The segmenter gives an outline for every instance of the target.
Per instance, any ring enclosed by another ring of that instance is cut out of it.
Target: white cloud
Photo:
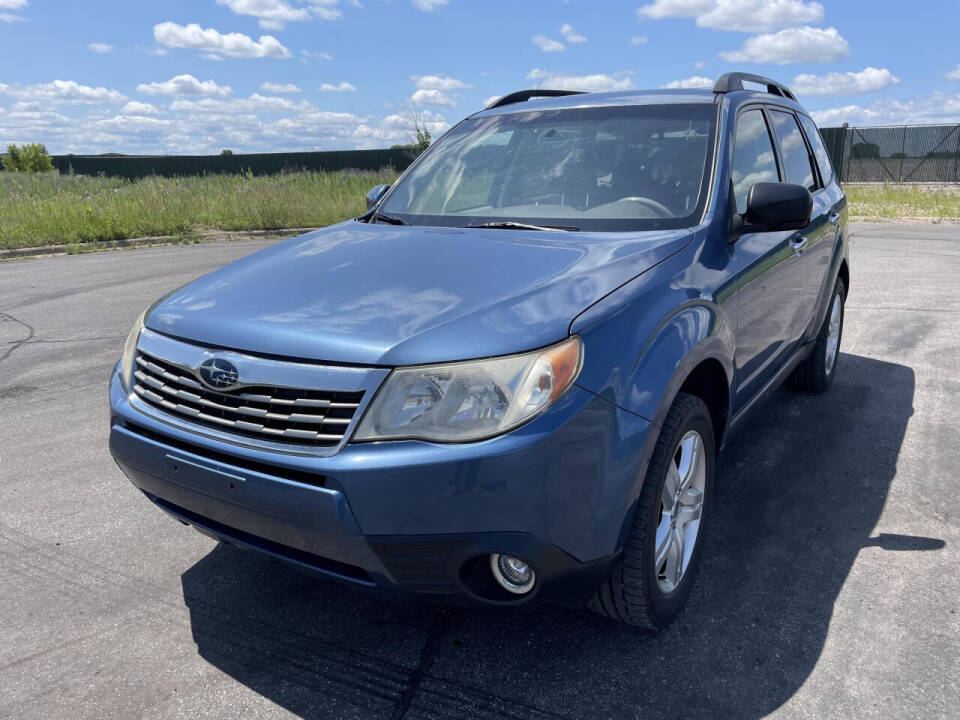
[[[83,85],[71,80],[67,81],[58,79],[51,82],[25,86],[10,86],[0,84],[0,94],[6,94],[24,101],[40,101],[50,103],[115,103],[125,101],[126,97],[120,92],[102,87],[94,87]]]
[[[416,105],[424,105],[451,106],[455,105],[455,100],[441,91],[436,89],[418,89],[411,95],[410,100]]]
[[[221,62],[225,59],[216,53],[208,52],[206,53],[201,53],[199,57],[209,61]]]
[[[721,30],[729,30],[749,32],[768,32],[788,27],[819,22],[823,19],[824,9],[822,3],[799,0],[657,0],[636,10],[639,19],[695,18],[698,26]]]
[[[256,41],[246,35],[236,32],[224,34],[212,28],[205,29],[194,22],[184,26],[168,21],[155,25],[153,29],[155,40],[161,45],[172,48],[183,48],[199,50],[237,58],[290,57],[290,51],[271,35],[263,35]]]
[[[283,94],[298,93],[302,92],[301,88],[292,83],[288,83],[284,84],[271,82],[265,82],[260,85],[260,89],[266,92],[269,92]]]
[[[631,37],[629,41],[631,45],[645,45],[648,41],[648,37],[640,35],[636,35]]]
[[[114,49],[114,46],[110,44],[99,42],[95,42],[87,45],[87,49],[95,53],[112,53]]]
[[[165,81],[140,84],[137,88],[138,92],[150,95],[175,95],[214,96],[223,97],[232,93],[232,89],[228,86],[220,86],[212,79],[201,81],[189,74],[182,74]]]
[[[184,99],[177,99],[171,103],[170,110],[174,112],[219,113],[225,116],[245,113],[250,114],[260,112],[296,112],[300,113],[315,111],[315,107],[305,100],[292,100],[288,98],[262,95],[255,93],[247,98],[221,99],[210,97],[204,97],[198,100]]]
[[[560,52],[566,49],[564,44],[558,41],[543,35],[534,35],[531,40],[534,45],[544,52]]]
[[[488,107],[494,102],[500,99],[501,95],[494,95],[485,99],[482,104],[484,108]]]
[[[706,88],[712,88],[714,81],[708,78],[699,76],[694,76],[684,79],[672,81],[661,87],[668,89],[683,89]]]
[[[621,73],[611,75],[607,74],[595,74],[578,76],[559,74],[554,74],[542,69],[535,68],[527,74],[526,79],[538,82],[545,88],[567,90],[580,90],[590,92],[625,90],[632,88],[632,82],[630,78]]]
[[[653,3],[639,7],[636,11],[639,19],[660,19],[674,17],[695,17],[710,11],[716,7],[718,0],[655,0]]]
[[[115,115],[104,114],[99,107],[84,115],[70,117],[50,110],[47,102],[17,102],[14,107],[0,113],[0,142],[29,142],[42,137],[51,153],[98,153],[102,152],[198,154],[215,153],[227,146],[237,152],[264,152],[382,147],[409,141],[409,126],[402,114],[391,111],[384,117],[320,110],[307,101],[254,94],[247,98],[226,98],[206,97],[175,100],[156,114],[148,114],[138,107],[125,107]],[[421,114],[428,130],[436,137],[451,126],[442,115],[433,110],[422,110]],[[7,92],[13,88],[0,85],[0,90]]]
[[[129,101],[119,111],[121,115],[154,115],[160,112],[154,104],[137,101]]]
[[[410,79],[415,82],[418,89],[447,91],[472,87],[468,83],[452,77],[448,76],[429,75],[423,76],[411,75]]]
[[[868,67],[859,72],[832,72],[822,76],[810,74],[803,74],[795,76],[790,88],[799,95],[845,95],[858,94],[882,90],[892,85],[899,84],[900,80],[887,69],[880,69],[872,67]]]
[[[472,87],[471,85],[459,79],[448,76],[432,75],[419,76],[413,74],[410,78],[415,84],[417,89],[410,97],[411,102],[416,105],[455,106],[457,99],[456,93],[451,95],[451,91]]]
[[[412,0],[412,4],[418,9],[425,12],[430,12],[448,4],[448,0]]]
[[[954,125],[960,115],[960,94],[933,93],[922,97],[901,101],[890,98],[881,98],[867,106],[853,104],[811,112],[813,118],[820,127],[838,126],[847,121],[852,125],[925,124],[945,123]]]
[[[706,67],[706,62],[702,61],[698,61],[694,63],[693,67],[698,70],[703,68]]]
[[[715,8],[697,18],[697,26],[715,29],[750,32],[767,32],[779,29],[820,22],[824,16],[824,6],[817,2],[804,2],[800,0],[720,0]]]
[[[294,8],[283,0],[216,0],[217,4],[226,6],[236,14],[250,16],[258,18],[261,27],[277,30],[282,28],[284,23],[306,21],[310,16],[306,8]]]
[[[219,5],[227,6],[234,14],[256,17],[262,28],[272,30],[282,30],[286,22],[299,22],[306,21],[315,16],[325,20],[334,20],[340,17],[341,13],[337,6],[339,0],[306,0],[307,7],[295,7],[285,0],[216,0]]]
[[[358,88],[347,82],[341,82],[337,84],[324,83],[318,86],[319,91],[334,92],[355,92]]]
[[[0,11],[19,9],[27,6],[28,4],[27,0],[0,0]],[[0,12],[0,22],[6,22],[10,23],[25,20],[22,16],[7,12]]]
[[[308,59],[312,59],[333,60],[332,56],[328,53],[320,51],[314,51],[303,49],[301,52],[304,62]]]
[[[764,34],[748,38],[739,50],[719,53],[721,58],[732,63],[769,63],[784,64],[805,62],[811,63],[835,62],[850,56],[850,50],[847,42],[834,27],[824,29],[809,27],[801,27],[782,30],[772,34]]]
[[[305,0],[310,6],[311,13],[316,16],[329,21],[334,20],[340,17],[341,13],[337,8],[338,0]],[[356,7],[362,7],[359,3],[355,2],[350,3]]]
[[[946,75],[946,79],[956,80],[960,80],[960,65],[957,65],[954,69],[950,70]]]
[[[560,30],[561,35],[566,39],[566,41],[572,44],[585,43],[588,41],[586,37],[576,31],[569,23],[565,23]]]
[[[142,132],[153,131],[170,126],[172,121],[168,120],[141,116],[130,116],[121,114],[114,117],[95,121],[98,126],[111,130],[136,133]]]

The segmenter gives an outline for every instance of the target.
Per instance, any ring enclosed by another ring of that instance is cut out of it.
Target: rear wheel
[[[839,351],[842,332],[846,289],[842,280],[838,278],[827,312],[811,353],[804,361],[795,368],[789,379],[789,386],[797,390],[820,393],[828,389],[833,382],[839,358]]]
[[[608,579],[599,589],[590,603],[590,608],[617,621],[650,629],[662,628],[682,608],[690,593],[698,566],[703,544],[703,525],[709,509],[715,469],[714,437],[709,410],[699,397],[680,392],[668,413],[659,436],[636,507],[627,542]]]

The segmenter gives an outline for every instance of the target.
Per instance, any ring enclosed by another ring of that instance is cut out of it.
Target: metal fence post
[[[900,160],[898,174],[898,184],[902,183],[903,179],[903,168],[905,156],[905,143],[907,126],[905,124],[902,129],[902,140],[900,156]]]
[[[837,170],[839,182],[846,182],[845,170],[846,156],[847,139],[849,131],[849,124],[845,122],[839,134],[840,140],[839,166]]]
[[[957,146],[954,155],[954,163],[953,182],[960,182],[960,125],[958,125],[956,129],[957,135]]]

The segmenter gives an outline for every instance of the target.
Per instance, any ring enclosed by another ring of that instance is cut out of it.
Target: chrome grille
[[[134,371],[133,391],[146,403],[161,410],[181,416],[192,422],[255,438],[320,447],[336,446],[340,443],[362,400],[364,391],[333,391],[273,386],[246,386],[230,391],[213,390],[204,385],[188,371],[141,350],[137,352]]]

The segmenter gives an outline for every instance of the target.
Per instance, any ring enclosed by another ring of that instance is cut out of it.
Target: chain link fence
[[[899,126],[822,128],[820,132],[841,182],[934,183],[960,183],[960,125],[904,125]]]

